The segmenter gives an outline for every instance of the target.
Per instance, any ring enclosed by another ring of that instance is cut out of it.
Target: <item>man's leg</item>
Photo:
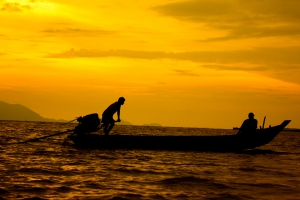
[[[103,132],[104,132],[105,135],[109,135],[109,133],[114,126],[115,120],[114,121],[113,116],[107,116],[103,117],[104,121],[102,121],[104,128]]]
[[[109,133],[112,129],[114,127],[114,123],[113,123],[109,124],[109,125],[107,129],[107,132],[105,132],[105,135],[109,135]]]
[[[100,125],[98,129],[101,130],[101,128],[105,125],[102,123],[100,123]]]
[[[102,129],[100,128],[104,127],[103,132],[104,133],[105,133],[109,124],[109,122],[105,116],[102,116],[101,124],[99,129]]]

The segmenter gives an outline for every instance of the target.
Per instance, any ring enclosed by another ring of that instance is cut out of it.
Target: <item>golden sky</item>
[[[127,100],[121,110],[121,119],[137,125],[149,123],[159,123],[165,126],[177,126],[223,128],[230,128],[240,125],[249,113],[253,111],[261,126],[265,115],[267,125],[277,125],[285,119],[292,119],[290,127],[300,127],[300,4],[300,0],[185,0],[153,0],[149,1],[117,0],[103,1],[83,0],[0,0],[0,100],[8,103],[24,105],[46,118],[64,119],[71,120],[78,116],[96,112],[101,115],[105,108],[123,95]]]

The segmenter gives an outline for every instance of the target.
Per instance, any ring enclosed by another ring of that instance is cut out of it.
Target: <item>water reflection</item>
[[[262,148],[235,153],[190,152],[170,151],[115,150],[104,150],[77,148],[70,143],[64,146],[61,145],[65,138],[63,135],[26,144],[0,146],[0,197],[8,199],[20,199],[37,197],[43,199],[164,199],[215,199],[271,199],[282,197],[291,199],[299,196],[300,176],[300,171],[297,166],[300,156],[299,145],[294,145],[300,140],[299,136],[283,133],[271,143]],[[5,131],[0,132],[0,143],[20,141],[53,133],[73,128],[72,124],[63,125],[56,123],[14,122],[2,122],[1,125]],[[150,134],[157,135],[161,134],[168,135],[203,135],[236,133],[235,130],[159,127],[125,126],[116,126],[110,134]]]

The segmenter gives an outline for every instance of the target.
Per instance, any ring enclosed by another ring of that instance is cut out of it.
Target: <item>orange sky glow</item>
[[[283,1],[279,0],[249,1],[237,0],[169,0],[133,1],[109,0],[111,1],[77,0],[0,0],[0,101],[21,104],[47,118],[72,120],[76,117],[95,112],[101,115],[105,108],[123,95],[126,101],[121,110],[121,119],[136,125],[159,123],[165,126],[199,127],[218,128],[230,128],[241,125],[242,121],[247,118],[249,112],[253,111],[261,126],[265,115],[267,125],[276,125],[287,119],[293,120],[288,127],[300,128],[300,17],[300,1],[296,0]]]

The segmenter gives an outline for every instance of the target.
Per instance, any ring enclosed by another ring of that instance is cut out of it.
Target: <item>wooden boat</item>
[[[141,136],[119,135],[109,135],[109,136],[94,134],[81,134],[69,136],[76,146],[83,147],[105,149],[137,149],[158,150],[201,151],[216,151],[221,152],[234,151],[238,151],[255,148],[269,143],[288,125],[291,120],[285,120],[282,124],[264,129],[259,129],[254,133],[247,135],[228,135],[206,136]]]

